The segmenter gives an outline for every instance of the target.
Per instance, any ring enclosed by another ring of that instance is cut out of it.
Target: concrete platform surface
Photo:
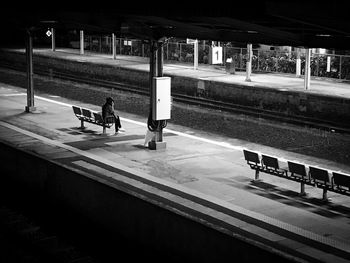
[[[193,209],[197,209],[196,198],[210,202],[212,210],[201,208],[214,217],[243,230],[253,233],[261,238],[279,246],[284,246],[323,262],[350,262],[350,197],[330,192],[328,196],[332,201],[328,203],[321,202],[322,189],[306,186],[307,197],[298,196],[301,184],[266,174],[261,174],[261,182],[253,182],[254,173],[245,162],[242,149],[248,149],[278,157],[284,163],[291,160],[332,170],[339,171],[338,164],[318,159],[247,142],[206,133],[169,123],[164,132],[165,150],[151,150],[144,145],[147,120],[136,115],[120,112],[122,124],[126,132],[113,135],[113,128],[107,131],[108,135],[102,135],[102,127],[87,123],[85,130],[79,130],[80,122],[73,113],[71,105],[76,105],[99,111],[99,107],[93,105],[45,94],[35,96],[36,112],[25,114],[26,96],[25,90],[14,86],[0,83],[0,140],[78,169],[94,173],[115,175],[115,180],[131,180],[116,174],[121,170],[129,172],[139,178],[162,185],[186,194],[187,200],[178,202],[184,202]],[[350,174],[350,167],[342,166],[341,172]],[[112,170],[105,170],[107,165]],[[251,218],[245,222],[244,218]]]

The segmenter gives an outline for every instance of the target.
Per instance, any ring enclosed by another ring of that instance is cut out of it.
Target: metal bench
[[[307,167],[303,164],[290,161],[286,161],[288,165],[285,169],[280,167],[278,158],[262,154],[260,158],[258,153],[244,149],[243,151],[244,157],[251,169],[255,170],[255,180],[259,180],[259,172],[262,172],[285,178],[289,180],[297,181],[301,183],[300,194],[301,196],[305,195],[305,184],[323,189],[323,196],[321,200],[328,201],[327,192],[330,191],[350,196],[350,175],[334,172],[332,172],[332,177],[328,170],[315,167],[309,166],[307,172]]]
[[[83,108],[76,106],[72,106],[73,111],[76,117],[81,121],[81,125],[80,127],[81,129],[85,129],[84,122],[86,122],[101,126],[103,127],[103,134],[107,133],[106,132],[106,128],[110,128],[114,123],[114,117],[112,116],[107,116],[105,120],[103,120],[101,113],[84,108]]]

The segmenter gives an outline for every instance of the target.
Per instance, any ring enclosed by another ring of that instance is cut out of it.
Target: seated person
[[[102,117],[105,123],[106,121],[106,117],[110,117],[110,116],[114,117],[115,129],[115,134],[118,134],[119,131],[126,131],[122,128],[119,116],[115,114],[114,109],[114,102],[113,98],[109,97],[106,98],[106,102],[102,107]]]

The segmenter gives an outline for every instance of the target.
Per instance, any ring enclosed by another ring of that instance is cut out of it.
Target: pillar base
[[[149,149],[152,150],[158,150],[165,149],[166,147],[166,142],[162,142],[150,141],[148,144]]]
[[[29,112],[33,112],[36,111],[36,107],[32,106],[26,106],[25,109],[25,111],[29,113]]]

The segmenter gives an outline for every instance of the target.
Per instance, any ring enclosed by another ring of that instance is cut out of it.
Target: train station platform
[[[43,93],[35,96],[36,112],[25,114],[26,94],[24,89],[6,84],[0,83],[0,138],[1,142],[72,170],[96,181],[110,185],[115,183],[120,190],[141,199],[146,197],[147,201],[230,236],[238,238],[247,242],[296,262],[350,262],[350,197],[329,192],[328,196],[332,202],[325,203],[321,201],[322,189],[306,186],[307,197],[298,196],[300,184],[289,180],[266,174],[261,174],[261,181],[254,183],[254,173],[244,160],[243,149],[248,149],[278,157],[282,160],[291,160],[332,170],[339,171],[339,164],[307,156],[235,139],[224,137],[169,123],[164,132],[164,141],[168,144],[165,150],[150,150],[144,144],[147,120],[139,116],[120,111],[121,120],[126,132],[113,135],[113,128],[107,131],[108,135],[102,135],[102,127],[87,123],[85,130],[79,130],[80,122],[73,113],[72,104],[93,110],[100,111],[98,106]],[[233,76],[210,69],[197,71],[209,78],[236,79],[244,79],[242,73]],[[99,196],[92,187],[89,192],[84,193],[71,187],[76,199],[92,194],[91,206],[98,211]],[[180,65],[164,65],[165,72],[171,71],[175,74],[187,74],[195,72]],[[328,92],[323,82],[312,81],[310,92]],[[337,88],[331,91],[343,96],[350,93],[346,84],[336,83]],[[102,60],[106,63],[117,63],[111,59],[76,55],[75,59]],[[27,176],[22,178],[30,185],[35,176],[31,166],[27,163]],[[271,81],[267,76],[253,75],[253,82],[248,85],[256,85],[256,82]],[[147,69],[146,63],[136,63],[132,60],[128,66]],[[270,76],[279,79],[284,88],[291,88],[284,77]],[[350,174],[350,167],[342,165],[342,172]],[[53,56],[65,56],[66,52],[53,52]],[[299,83],[302,90],[302,79],[292,79],[294,83]],[[222,248],[217,253],[233,253]],[[214,246],[216,240],[204,240]],[[105,213],[114,213],[112,208]],[[75,57],[70,53],[67,59]],[[60,192],[59,186],[53,188]],[[112,200],[103,200],[108,204]],[[201,253],[210,248],[205,247]],[[65,193],[59,192],[66,198]]]

